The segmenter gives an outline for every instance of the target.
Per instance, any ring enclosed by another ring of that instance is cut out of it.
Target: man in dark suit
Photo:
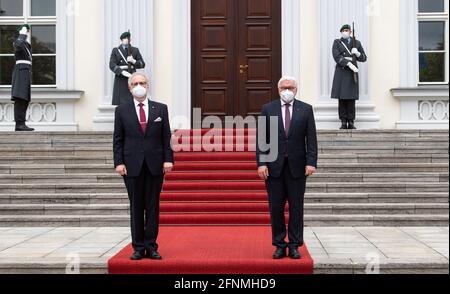
[[[281,259],[287,256],[286,248],[289,248],[289,256],[293,259],[301,259],[298,248],[302,246],[304,242],[303,232],[304,228],[304,198],[307,178],[316,172],[318,157],[318,144],[315,120],[312,106],[295,99],[297,92],[297,83],[295,79],[290,77],[283,77],[278,84],[281,99],[263,107],[258,128],[258,146],[257,150],[258,172],[261,179],[265,180],[269,198],[273,244],[277,248],[272,258]],[[286,199],[289,204],[289,226],[288,231],[289,243],[286,242],[286,230],[285,215]],[[262,147],[265,143],[269,143],[270,139],[274,137],[270,132],[276,132],[277,142],[270,142],[271,149]],[[276,152],[274,161],[269,160],[266,156],[272,152]],[[261,121],[265,121],[265,125]]]
[[[173,165],[173,152],[171,148],[171,131],[167,106],[162,104],[151,101],[147,98],[149,79],[143,73],[134,73],[129,80],[129,87],[134,99],[128,103],[117,107],[115,114],[114,147],[114,161],[116,172],[124,178],[130,201],[132,239],[134,251],[131,260],[140,260],[146,257],[156,260],[163,259],[158,252],[157,240],[159,228],[159,213],[160,197],[165,173],[171,172]]]

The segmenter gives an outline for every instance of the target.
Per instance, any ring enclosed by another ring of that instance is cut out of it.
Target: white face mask
[[[123,39],[122,41],[122,45],[127,46],[129,45],[129,40],[127,39]]]
[[[288,90],[286,90],[281,93],[281,99],[284,100],[282,101],[286,103],[290,103],[295,100],[295,95],[292,91]]]
[[[350,32],[342,32],[342,38],[347,39],[351,38],[350,37]]]
[[[30,44],[31,44],[31,33],[29,32],[27,33],[27,37],[26,41]]]
[[[133,96],[137,98],[143,98],[147,96],[147,89],[140,85],[139,85],[135,87],[134,87],[132,91]]]

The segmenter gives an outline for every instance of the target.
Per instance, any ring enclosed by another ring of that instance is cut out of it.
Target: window
[[[15,61],[13,43],[18,36],[18,26],[24,23],[30,24],[33,50],[33,68],[32,83],[34,87],[54,87],[56,84],[56,0],[0,0],[0,87],[10,87]]]
[[[448,62],[449,58],[448,21],[448,2],[444,0],[419,0],[418,16],[419,38],[419,80],[420,84],[448,84],[449,69]]]

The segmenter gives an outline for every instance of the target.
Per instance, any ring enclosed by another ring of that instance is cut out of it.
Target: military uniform
[[[32,49],[31,45],[27,40],[27,35],[21,34],[14,43],[15,56],[16,64],[12,76],[12,85],[11,100],[15,102],[14,113],[16,125],[16,131],[33,131],[33,129],[26,127],[26,115],[28,107],[31,101],[31,92],[32,58]],[[27,27],[29,30],[29,26],[26,25],[22,27]]]
[[[118,47],[113,49],[111,55],[109,67],[110,67],[111,71],[115,73],[115,77],[113,93],[112,104],[116,106],[126,104],[131,102],[133,98],[128,86],[128,77],[124,76],[123,73],[124,71],[130,74],[136,73],[137,69],[141,69],[145,68],[145,63],[141,54],[138,48],[132,47],[132,56],[136,63],[131,65],[131,70],[129,70],[127,58],[128,58],[128,46],[121,45]],[[127,33],[123,33],[120,39],[128,38],[131,36]]]
[[[359,83],[355,83],[354,78],[354,71],[350,68],[348,66],[352,61],[353,56],[352,51],[354,40],[353,38],[346,39],[342,38],[334,41],[333,48],[333,57],[336,63],[336,66],[333,84],[331,98],[339,100],[339,116],[341,121],[349,123],[354,121],[356,118],[356,101],[359,100]],[[367,56],[362,45],[358,40],[357,40],[355,46],[361,55],[357,59],[358,62],[367,62]]]

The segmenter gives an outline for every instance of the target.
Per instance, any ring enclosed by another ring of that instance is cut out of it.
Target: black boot
[[[342,125],[340,129],[341,130],[347,130],[348,129],[348,125],[346,121],[344,120],[342,120]]]
[[[356,130],[357,129],[355,125],[354,121],[350,121],[348,125],[348,129],[351,130]]]
[[[25,123],[21,123],[23,124],[17,124],[15,130],[17,132],[31,132],[36,130],[33,128],[28,127]]]

